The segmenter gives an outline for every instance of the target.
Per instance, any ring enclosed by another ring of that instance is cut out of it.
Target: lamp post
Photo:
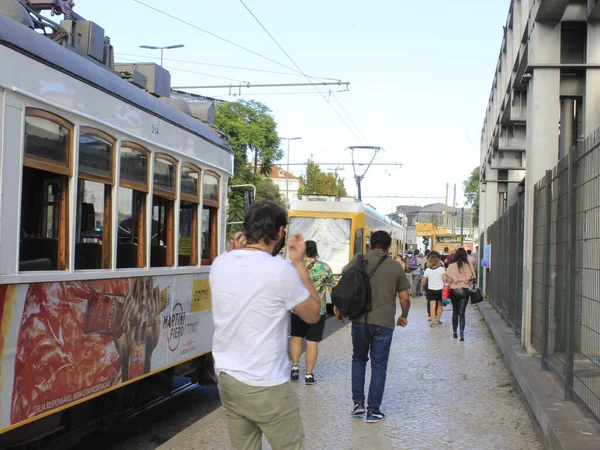
[[[283,140],[287,140],[288,145],[287,152],[287,166],[286,173],[287,171],[286,178],[286,203],[289,202],[289,174],[290,142],[292,140],[298,140],[302,138],[300,137],[286,138],[281,137],[280,139]]]
[[[163,64],[163,51],[166,50],[171,49],[180,48],[184,47],[184,45],[178,44],[179,45],[174,45],[161,47],[144,45],[140,45],[140,48],[149,49],[160,50],[161,54],[161,62],[160,64],[162,68]]]

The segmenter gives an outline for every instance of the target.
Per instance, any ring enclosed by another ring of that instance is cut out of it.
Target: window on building
[[[198,210],[200,202],[200,169],[193,166],[183,165],[181,174],[180,207],[179,230],[178,261],[178,266],[196,266],[198,263],[198,239],[199,229]]]
[[[148,162],[149,152],[139,145],[132,143],[122,143],[120,154],[120,178],[118,196],[118,227],[117,268],[125,268],[146,267],[146,205],[146,196],[148,192]]]
[[[53,114],[42,110],[30,108],[26,110],[25,127],[22,193],[21,202],[21,232],[19,258],[19,271],[56,270],[64,270],[68,268],[68,195],[71,172],[72,124]]]
[[[215,174],[205,173],[203,179],[203,206],[201,220],[202,246],[202,265],[210,265],[217,254],[217,234],[219,199],[219,179]]]
[[[79,174],[77,191],[75,269],[109,269],[112,257],[111,230],[111,196],[113,183],[113,158],[114,140],[108,135],[97,130],[82,128],[79,139]]]
[[[154,186],[152,208],[151,264],[151,267],[165,267],[174,265],[174,214],[175,200],[177,195],[176,184],[177,165],[175,161],[166,155],[157,155],[154,164]]]

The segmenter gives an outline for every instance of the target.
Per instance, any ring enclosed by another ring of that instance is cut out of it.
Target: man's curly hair
[[[245,236],[249,244],[255,244],[262,240],[268,245],[277,240],[279,229],[287,226],[287,215],[286,210],[273,201],[265,200],[254,203],[246,215],[243,226]]]

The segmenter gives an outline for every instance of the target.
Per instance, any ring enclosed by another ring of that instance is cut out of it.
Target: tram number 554
[[[152,134],[154,135],[158,135],[159,133],[159,127],[156,125],[152,124],[151,131]]]

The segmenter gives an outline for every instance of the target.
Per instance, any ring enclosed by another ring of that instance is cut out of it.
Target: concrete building
[[[530,324],[531,307],[533,211],[533,187],[577,141],[593,132],[600,124],[600,3],[595,0],[511,0],[509,11],[481,137],[480,229],[484,230],[500,217],[521,195],[525,195],[524,231],[525,235],[523,286],[523,324]],[[530,350],[530,330],[524,328],[522,337],[524,345]]]
[[[300,185],[300,178],[288,172],[284,169],[276,165],[272,165],[270,178],[277,187],[279,188],[281,196],[286,201],[286,205],[289,207],[294,200],[298,200],[298,193]]]

